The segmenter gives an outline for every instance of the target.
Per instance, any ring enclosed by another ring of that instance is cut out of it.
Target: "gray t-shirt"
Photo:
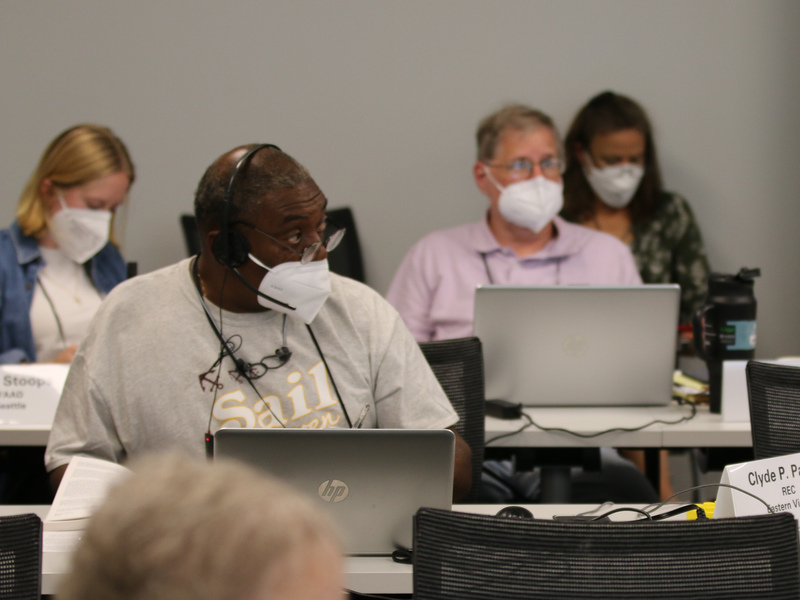
[[[204,433],[224,427],[280,427],[279,420],[287,427],[348,427],[337,395],[354,423],[366,405],[371,405],[363,427],[433,429],[453,426],[458,418],[420,350],[395,310],[370,287],[331,273],[332,293],[311,325],[319,346],[318,351],[305,324],[293,317],[286,318],[286,345],[292,353],[288,362],[252,382],[255,389],[237,375],[233,361],[227,356],[218,364],[221,343],[208,322],[190,272],[191,258],[121,284],[104,300],[72,364],[55,417],[45,459],[48,471],[68,463],[72,456],[81,454],[118,462],[149,451],[180,449],[199,457],[204,453]],[[240,358],[253,364],[282,346],[283,314],[272,311],[245,314],[223,311],[207,302],[211,313]],[[339,395],[335,390],[320,353],[324,356]]]

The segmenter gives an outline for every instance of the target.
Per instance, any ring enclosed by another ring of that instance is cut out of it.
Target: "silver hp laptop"
[[[346,553],[352,555],[390,554],[397,549],[411,548],[413,516],[420,507],[452,508],[455,436],[448,430],[334,429],[221,429],[214,435],[214,458],[240,460],[289,482],[330,514],[342,534]]]
[[[671,400],[672,376],[675,367],[680,287],[661,284],[619,287],[571,286],[481,286],[476,289],[474,329],[483,346],[487,399],[501,399],[530,406],[572,406],[664,405]]]

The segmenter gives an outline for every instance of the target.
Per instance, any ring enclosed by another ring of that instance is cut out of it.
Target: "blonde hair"
[[[61,582],[58,600],[240,600],[250,597],[261,584],[280,587],[281,579],[293,575],[315,549],[328,548],[340,553],[338,536],[329,520],[289,486],[239,464],[211,463],[174,454],[149,457],[133,467],[134,474],[112,489],[104,503],[93,516],[73,555],[71,569]]]
[[[16,212],[16,218],[22,232],[26,235],[38,238],[46,231],[48,210],[40,189],[44,180],[50,180],[56,187],[65,188],[79,186],[115,173],[126,173],[129,177],[131,186],[135,178],[135,169],[124,143],[108,128],[91,124],[81,124],[66,130],[52,140],[41,157],[37,167],[29,179],[20,197]]]

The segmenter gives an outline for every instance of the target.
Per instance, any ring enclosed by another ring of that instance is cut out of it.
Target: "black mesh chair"
[[[182,214],[180,217],[180,223],[188,255],[189,256],[199,255],[201,250],[201,245],[196,220],[194,214]]]
[[[800,597],[797,523],[790,513],[700,521],[584,523],[488,516],[421,508],[415,518],[413,570],[415,600],[462,600],[657,599],[787,599]]]
[[[754,455],[756,459],[761,459],[800,452],[800,367],[781,364],[774,364],[751,361],[746,366],[747,381]]]
[[[328,254],[329,269],[333,272],[362,282],[366,282],[365,272],[360,242],[352,210],[348,207],[327,209],[327,215],[334,225],[346,228],[347,232],[338,247]]]
[[[39,600],[41,593],[42,521],[36,514],[17,515],[0,517],[0,600]]]
[[[476,337],[463,338],[419,343],[420,347],[432,369],[459,416],[459,421],[455,428],[470,447],[472,451],[472,486],[462,502],[477,502],[480,490],[485,438],[485,402],[482,349],[480,340]]]
[[[333,223],[341,227],[345,227],[347,231],[339,246],[328,255],[329,268],[333,272],[362,282],[366,281],[362,252],[353,214],[349,207],[328,209],[327,214]],[[191,214],[181,214],[180,221],[188,256],[198,255],[201,250],[201,244],[195,216]]]

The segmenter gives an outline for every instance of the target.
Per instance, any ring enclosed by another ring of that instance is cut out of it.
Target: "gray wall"
[[[193,189],[206,166],[225,150],[245,142],[275,142],[308,166],[333,206],[352,205],[360,228],[370,283],[383,293],[408,246],[428,231],[480,218],[486,202],[472,184],[473,134],[478,119],[507,101],[523,101],[549,112],[563,130],[578,107],[593,94],[610,87],[642,101],[654,122],[667,186],[689,198],[703,230],[714,270],[734,271],[743,266],[761,266],[764,275],[757,282],[760,357],[800,353],[800,320],[794,314],[800,292],[799,169],[800,5],[796,0],[608,0],[603,2],[571,0],[405,0],[167,2],[160,0],[116,3],[87,0],[0,2],[0,223],[10,222],[19,192],[47,142],[59,131],[80,121],[109,124],[128,144],[138,168],[125,225],[123,251],[147,272],[185,256],[177,215],[191,210]]]

